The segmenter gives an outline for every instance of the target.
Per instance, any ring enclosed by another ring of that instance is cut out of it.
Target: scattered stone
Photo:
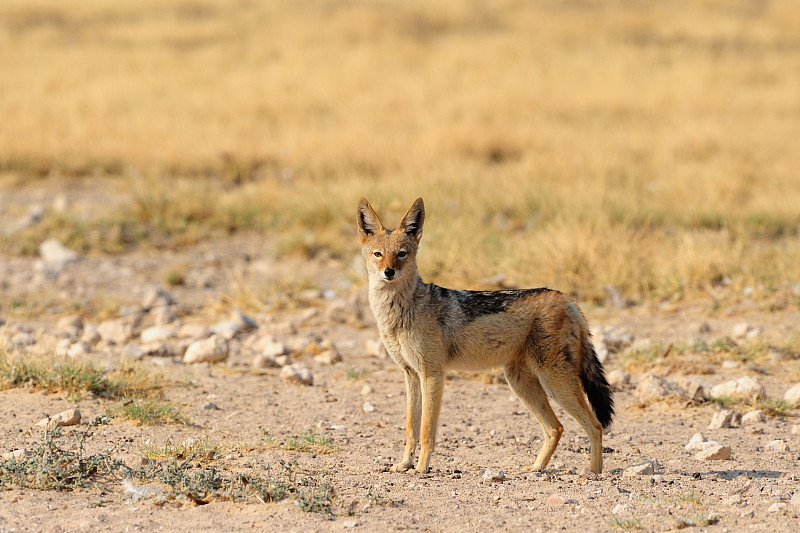
[[[280,342],[269,342],[264,345],[263,355],[275,358],[279,356],[288,355],[290,351],[289,350],[286,345]]]
[[[755,410],[747,413],[742,416],[741,422],[743,425],[747,425],[761,423],[766,422],[766,418],[765,413],[761,410]]]
[[[82,318],[76,315],[62,317],[57,324],[57,329],[65,334],[68,338],[75,339],[79,337],[83,331],[84,325]]]
[[[140,335],[140,339],[142,343],[147,343],[165,341],[176,337],[176,333],[173,328],[166,326],[152,326],[154,327],[145,328]]]
[[[204,325],[196,323],[191,323],[189,324],[185,324],[181,326],[178,332],[178,336],[182,338],[186,338],[198,340],[208,338],[212,334],[209,328]]]
[[[631,514],[635,512],[635,508],[631,504],[625,503],[621,503],[616,505],[612,510],[612,514],[616,516],[616,515],[620,515]]]
[[[375,407],[372,403],[368,402],[364,402],[362,406],[362,410],[366,413],[368,413],[375,412],[376,408]]]
[[[166,306],[164,307],[156,307],[150,311],[154,323],[158,326],[164,326],[172,323],[176,321],[178,317],[173,309],[174,306]]]
[[[209,411],[218,410],[218,406],[214,403],[212,402],[208,402],[204,404],[203,405],[201,409],[205,411]]]
[[[98,332],[101,338],[108,343],[111,344],[123,345],[133,336],[133,324],[128,320],[116,319],[118,320],[107,320],[102,322],[98,327]]]
[[[567,504],[567,500],[559,494],[551,494],[546,501],[546,505],[549,507],[558,507],[563,506]]]
[[[77,409],[68,409],[68,410],[61,412],[50,418],[45,418],[39,421],[36,425],[39,426],[44,426],[50,423],[54,424],[59,427],[76,425],[80,423],[81,417],[81,412]]]
[[[75,358],[91,354],[92,348],[90,344],[86,342],[80,341],[71,344],[67,350],[66,355],[70,358]]]
[[[20,461],[33,456],[34,454],[33,450],[22,449],[18,449],[10,452],[5,453],[0,457],[4,461],[14,460],[19,462]]]
[[[627,468],[623,472],[623,477],[629,477],[638,476],[653,475],[658,467],[660,466],[656,460],[647,460]]]
[[[287,384],[296,385],[302,385],[309,386],[313,385],[313,375],[309,369],[299,363],[295,363],[291,365],[284,366],[280,374],[281,379]]]
[[[718,443],[711,441],[710,443],[707,439],[702,433],[695,433],[685,448],[690,451],[699,450],[705,449],[718,444]]]
[[[89,344],[92,346],[96,345],[102,338],[102,337],[99,331],[99,327],[95,325],[89,325],[85,326],[80,340]]]
[[[731,447],[718,444],[702,450],[695,455],[695,459],[703,461],[716,460],[731,460]]]
[[[217,362],[227,359],[229,354],[229,345],[228,340],[221,336],[217,335],[212,335],[211,337],[193,342],[187,348],[183,359],[184,363]]]
[[[20,332],[11,337],[10,341],[12,345],[18,348],[34,345],[37,342],[34,336],[27,332]]]
[[[621,390],[625,388],[630,382],[630,374],[621,370],[613,370],[608,373],[607,380],[610,385],[617,390]]]
[[[608,361],[609,355],[609,350],[604,340],[595,339],[593,342],[595,350],[595,353],[599,361],[604,364]]]
[[[715,413],[709,425],[709,429],[714,429],[729,428],[733,427],[732,422],[734,415],[733,411],[724,409]]]
[[[66,248],[58,239],[53,238],[45,241],[39,246],[39,253],[42,261],[39,268],[48,274],[57,275],[65,268],[67,264],[75,262],[80,259],[79,255],[75,252]]]
[[[679,386],[683,388],[685,392],[685,397],[692,401],[703,402],[707,400],[706,386],[698,380],[691,378],[683,378],[678,381]]]
[[[137,344],[131,343],[127,343],[123,348],[121,354],[125,359],[139,360],[143,359],[145,355],[145,352],[142,347]]]
[[[800,382],[787,390],[784,396],[784,401],[788,404],[793,408],[800,406]]]
[[[728,397],[739,400],[750,401],[762,400],[766,398],[765,388],[752,377],[746,376],[736,380],[732,380],[718,385],[714,387],[710,390],[710,396],[715,398]]]
[[[157,307],[165,307],[174,305],[175,301],[171,294],[160,288],[150,288],[145,293],[142,300],[141,305],[145,311],[149,311]]]
[[[787,511],[788,507],[787,503],[781,502],[775,502],[770,505],[767,510],[770,513],[783,513]]]
[[[735,494],[724,500],[722,502],[728,505],[736,505],[740,504],[743,500],[743,497],[739,494]]]
[[[482,478],[484,482],[501,482],[507,479],[503,471],[499,469],[485,469]]]
[[[786,452],[790,451],[790,448],[786,442],[782,440],[778,439],[779,440],[774,440],[768,443],[765,448],[767,451],[774,452]]]
[[[791,498],[790,503],[793,507],[800,507],[800,491],[794,493]]]
[[[661,399],[670,396],[674,396],[681,397],[685,396],[685,390],[677,384],[670,382],[664,378],[651,374],[646,374],[640,381],[635,390],[637,399],[641,402],[646,402]]]
[[[749,324],[746,322],[741,322],[734,325],[731,329],[731,336],[735,339],[743,339],[746,335],[749,329]]]
[[[228,340],[232,340],[243,328],[242,324],[236,320],[225,320],[227,321],[222,321],[215,324],[210,327],[210,331],[214,334],[222,337]]]
[[[374,390],[371,385],[367,384],[366,384],[362,387],[361,394],[364,395],[368,395],[374,392]]]
[[[367,354],[382,359],[388,358],[389,356],[382,341],[380,340],[370,339],[366,341],[366,346],[365,346]]]
[[[238,323],[240,327],[239,330],[242,331],[249,331],[260,328],[259,327],[255,320],[249,316],[243,313],[240,309],[237,308],[232,311],[231,321]]]
[[[335,350],[327,350],[315,356],[314,359],[318,364],[327,365],[331,365],[336,363],[342,361],[341,355]]]
[[[601,337],[610,352],[619,352],[629,347],[634,342],[634,336],[624,329],[611,326],[600,328],[600,333],[594,335],[599,338]]]
[[[269,355],[263,354],[257,354],[253,359],[251,363],[253,367],[258,368],[275,368],[280,366],[276,361],[274,357]]]
[[[592,479],[597,479],[597,474],[591,471],[590,467],[587,465],[582,465],[578,470],[577,474],[580,478],[594,480]]]

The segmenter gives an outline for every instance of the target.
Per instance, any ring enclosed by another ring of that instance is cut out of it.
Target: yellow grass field
[[[420,267],[426,280],[478,288],[504,274],[507,285],[554,286],[589,301],[601,301],[610,286],[633,300],[669,299],[716,291],[721,284],[734,295],[749,286],[770,305],[797,305],[800,272],[800,5],[794,0],[537,1],[245,0],[111,1],[6,0],[0,4],[0,187],[5,191],[57,186],[67,180],[96,180],[129,202],[80,225],[72,214],[47,214],[41,225],[0,239],[7,253],[28,253],[47,230],[85,251],[121,248],[88,238],[87,225],[126,227],[132,236],[120,245],[174,245],[231,231],[258,230],[274,236],[286,252],[323,250],[348,261],[358,250],[353,219],[358,198],[365,195],[391,225],[417,196],[425,198],[428,215]],[[24,210],[6,202],[7,213]]]

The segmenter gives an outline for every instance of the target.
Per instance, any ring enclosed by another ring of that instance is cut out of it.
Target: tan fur
[[[422,282],[417,274],[416,259],[424,221],[423,199],[416,199],[395,230],[387,230],[364,198],[359,201],[357,220],[362,249],[369,277],[369,299],[383,341],[392,358],[404,369],[407,394],[406,425],[406,445],[402,460],[391,467],[391,471],[407,471],[413,466],[413,455],[419,441],[421,450],[415,470],[427,473],[434,448],[436,427],[441,405],[445,371],[449,369],[482,370],[502,366],[509,386],[538,420],[545,435],[545,443],[532,469],[545,469],[564,430],[546,399],[549,392],[581,425],[591,440],[591,470],[599,474],[602,469],[602,426],[587,402],[580,376],[585,362],[583,355],[587,342],[593,356],[587,323],[578,307],[562,293],[544,289],[490,292],[453,291]]]

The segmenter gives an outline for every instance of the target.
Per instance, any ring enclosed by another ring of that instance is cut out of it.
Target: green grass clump
[[[169,423],[185,423],[186,421],[179,409],[167,402],[156,397],[149,396],[140,398],[126,398],[114,405],[108,407],[108,412],[121,418],[137,422],[143,425],[148,425],[160,422]]]
[[[188,439],[174,445],[170,440],[166,441],[163,446],[150,445],[142,449],[142,454],[146,459],[159,460],[170,458],[181,459],[185,459],[191,456],[198,456],[207,459],[214,459],[218,457],[221,451],[221,446],[217,443],[204,439]]]
[[[642,523],[640,519],[635,517],[629,518],[624,518],[613,516],[609,521],[609,527],[616,529],[620,529],[628,531],[643,529]]]
[[[25,457],[0,460],[0,487],[11,486],[30,489],[67,491],[86,487],[94,483],[113,479],[125,465],[120,461],[112,457],[112,450],[86,456],[83,449],[84,441],[91,436],[95,426],[108,424],[108,417],[98,417],[83,431],[78,436],[77,450],[69,449],[65,443],[65,436],[60,428],[46,428],[42,442],[35,447],[31,454]]]
[[[279,443],[275,437],[267,435],[266,444],[270,447],[279,448],[285,450],[311,453],[318,454],[327,454],[334,453],[338,450],[333,440],[330,436],[317,434],[313,429],[308,429],[302,435],[296,436],[287,435],[282,443]]]

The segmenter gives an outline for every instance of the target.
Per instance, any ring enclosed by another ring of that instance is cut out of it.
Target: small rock
[[[643,462],[636,465],[631,466],[627,468],[623,471],[623,477],[629,477],[638,476],[653,475],[657,467],[659,466],[657,461],[653,460],[647,460]]]
[[[286,345],[280,342],[267,342],[264,346],[262,353],[267,356],[276,357],[289,354],[289,350]]]
[[[558,494],[551,494],[546,501],[546,505],[549,507],[558,507],[566,505],[567,501],[565,498]]]
[[[582,465],[578,470],[577,474],[580,478],[594,480],[592,479],[597,479],[598,475],[591,471],[590,467],[587,465]]]
[[[637,399],[641,402],[646,402],[661,399],[670,396],[674,396],[681,397],[685,396],[685,390],[677,384],[670,382],[664,378],[651,374],[647,374],[641,380],[637,386],[635,391]]]
[[[313,376],[309,369],[299,363],[295,363],[291,365],[284,366],[280,374],[281,379],[287,384],[296,385],[302,385],[309,386],[313,385]]]
[[[364,402],[362,406],[362,410],[366,413],[370,413],[375,411],[376,409],[372,403],[368,402]]]
[[[209,328],[204,325],[196,323],[190,323],[182,325],[178,332],[178,337],[198,340],[208,338],[212,334]]]
[[[84,324],[82,318],[76,315],[62,317],[57,324],[57,329],[65,333],[69,338],[74,339],[78,338],[84,330]]]
[[[619,370],[613,370],[608,373],[607,380],[610,385],[617,390],[621,390],[625,388],[630,382],[631,377],[629,373]]]
[[[503,471],[498,469],[485,469],[482,478],[484,482],[503,482],[506,478]]]
[[[145,352],[142,347],[136,344],[132,343],[128,343],[123,347],[122,352],[122,356],[128,359],[136,360],[140,360],[144,358]]]
[[[81,412],[77,409],[69,409],[50,418],[46,418],[39,421],[36,425],[39,426],[43,426],[52,423],[59,427],[76,425],[80,423],[81,417]]]
[[[724,500],[722,502],[728,505],[736,505],[740,504],[743,500],[742,496],[738,494],[735,494]]]
[[[335,350],[326,350],[319,354],[314,357],[314,360],[319,364],[325,365],[329,365],[334,364],[342,360],[341,355]]]
[[[130,321],[118,319],[119,320],[107,320],[102,322],[98,327],[98,332],[102,339],[110,344],[124,345],[132,336],[133,332],[133,325]]]
[[[364,395],[368,395],[374,392],[374,390],[372,386],[368,384],[366,384],[362,387],[361,394]]]
[[[746,335],[750,327],[747,322],[740,322],[736,324],[731,328],[731,336],[735,339],[743,339]]]
[[[386,359],[389,355],[382,341],[380,340],[368,339],[365,346],[367,354],[382,359]]]
[[[787,511],[788,507],[787,503],[781,502],[775,502],[768,507],[767,512],[770,513],[783,513]]]
[[[165,326],[176,321],[178,317],[173,309],[174,306],[159,306],[152,309],[150,312],[153,318],[154,323],[158,326]]]
[[[34,452],[30,450],[24,449],[18,449],[10,452],[4,453],[0,458],[4,461],[14,460],[18,462],[33,456]]]
[[[755,410],[747,413],[742,416],[741,424],[746,425],[761,423],[766,422],[766,418],[765,413],[761,410]]]
[[[620,515],[631,514],[636,510],[631,504],[625,503],[621,503],[616,505],[612,510],[612,514],[616,516],[616,515]]]
[[[731,428],[734,415],[733,411],[724,409],[715,413],[708,427],[710,429]]]
[[[58,239],[53,238],[45,241],[39,246],[39,253],[42,260],[41,268],[46,272],[52,274],[58,274],[65,268],[67,264],[75,262],[79,260],[79,255],[75,252],[66,248]]]
[[[790,504],[794,507],[800,507],[800,492],[795,492],[792,496],[790,502]]]
[[[609,350],[605,342],[601,340],[596,340],[593,342],[595,350],[595,353],[599,361],[604,364],[608,361],[609,355]]]
[[[10,341],[12,345],[19,348],[32,345],[36,343],[34,336],[27,332],[20,332],[11,337]]]
[[[607,327],[601,328],[601,336],[610,352],[618,352],[630,347],[634,340],[633,335],[621,328],[611,326]]]
[[[705,436],[701,433],[697,433],[693,435],[693,436],[685,447],[689,451],[705,449],[710,447],[709,442]],[[718,444],[712,442],[711,446]]]
[[[91,345],[86,342],[79,341],[70,345],[66,352],[67,356],[71,358],[75,358],[91,354],[92,349]]]
[[[140,339],[142,343],[148,343],[153,342],[166,341],[173,338],[177,335],[175,330],[173,328],[166,326],[152,326],[154,327],[145,328],[140,335]]]
[[[171,294],[164,290],[159,288],[151,288],[146,291],[141,303],[142,308],[146,311],[149,311],[156,307],[165,307],[174,305],[175,301]]]
[[[257,323],[254,319],[247,315],[243,313],[240,309],[237,308],[232,311],[231,320],[239,323],[240,327],[240,331],[248,331],[258,329],[259,327]]]
[[[81,341],[85,342],[92,346],[96,345],[102,338],[99,331],[99,327],[94,325],[88,325],[84,327],[83,332],[81,336]]]
[[[280,366],[278,364],[273,356],[263,354],[259,354],[253,357],[252,363],[251,363],[253,367],[258,368],[275,368]]]
[[[698,380],[691,378],[683,378],[678,381],[679,386],[683,388],[685,392],[685,397],[692,401],[703,402],[707,400],[706,386]]]
[[[752,377],[746,376],[735,380],[730,381],[717,385],[710,390],[710,396],[715,398],[726,397],[747,401],[751,401],[762,400],[766,398],[765,388]]]
[[[211,332],[228,340],[232,340],[239,332],[243,330],[243,325],[239,322],[235,320],[228,320],[226,321],[218,322],[210,327]]]
[[[202,410],[207,411],[209,411],[218,410],[218,406],[215,403],[211,402],[207,402],[202,406]]]
[[[800,406],[800,382],[787,390],[784,396],[784,401],[788,404],[793,408]]]
[[[731,460],[731,448],[728,446],[720,445],[716,445],[703,450],[702,450],[695,455],[695,459],[703,461],[714,460]]]
[[[224,337],[217,335],[213,335],[206,339],[196,341],[189,345],[184,355],[183,359],[184,363],[217,362],[227,359],[229,354],[229,343]]]
[[[768,443],[765,448],[767,451],[774,452],[786,452],[790,451],[790,448],[786,442],[782,440],[778,439],[779,440],[774,440]]]

